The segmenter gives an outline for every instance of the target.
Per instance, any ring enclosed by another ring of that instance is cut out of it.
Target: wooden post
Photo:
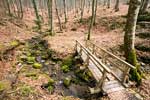
[[[97,86],[98,88],[102,89],[102,87],[107,76],[106,75],[107,73],[104,69],[103,71],[102,75],[103,73],[102,77]]]
[[[88,54],[85,62],[85,65],[86,67],[89,66],[89,56]]]
[[[123,74],[124,78],[123,76],[123,81],[122,81],[124,85],[127,81],[128,83],[129,78],[128,75],[130,70],[129,66],[128,69],[127,67]]]

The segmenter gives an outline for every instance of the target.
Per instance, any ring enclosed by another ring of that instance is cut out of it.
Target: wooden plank
[[[119,87],[112,88],[108,90],[104,90],[104,92],[108,94],[114,92],[120,91],[125,89],[125,88],[121,86]]]

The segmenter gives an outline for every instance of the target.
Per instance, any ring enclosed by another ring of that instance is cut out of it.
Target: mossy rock
[[[15,47],[19,45],[20,44],[18,40],[13,40],[15,41],[11,41],[10,44],[11,46]]]
[[[33,64],[35,61],[35,57],[27,57],[27,63],[29,64]]]
[[[1,92],[9,88],[10,86],[9,82],[5,81],[0,81],[0,92]]]
[[[73,56],[68,56],[70,57],[67,57],[63,60],[62,65],[66,65],[70,67],[73,65]]]
[[[36,77],[38,75],[34,72],[29,72],[28,74],[27,72],[25,76],[28,77]]]
[[[70,71],[70,69],[68,65],[63,65],[61,68],[64,73],[66,73]]]
[[[66,77],[63,81],[63,83],[65,87],[69,87],[71,84],[71,78],[70,77]]]
[[[21,56],[20,57],[21,62],[22,61],[26,61],[27,60],[27,56],[23,55]]]
[[[52,93],[54,91],[54,87],[52,86],[48,86],[48,88],[47,88],[50,93]]]
[[[29,86],[25,85],[21,87],[19,91],[19,93],[23,96],[29,96],[29,95],[34,93],[33,89]]]
[[[42,64],[38,63],[34,63],[33,66],[33,68],[38,69],[40,69],[42,66]]]
[[[55,82],[51,77],[48,82],[48,86],[54,85]]]

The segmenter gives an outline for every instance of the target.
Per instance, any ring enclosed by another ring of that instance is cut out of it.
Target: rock
[[[42,66],[42,64],[38,63],[34,63],[33,66],[33,68],[38,69],[40,69]]]
[[[66,77],[63,81],[63,83],[65,87],[69,87],[71,83],[71,78],[70,77]]]
[[[69,69],[70,69],[68,65],[64,65],[60,68],[62,69],[64,73],[66,73],[70,71]]]
[[[48,82],[48,84],[49,86],[54,84],[55,82],[51,77]]]
[[[27,63],[29,64],[33,64],[35,61],[35,57],[27,57]]]

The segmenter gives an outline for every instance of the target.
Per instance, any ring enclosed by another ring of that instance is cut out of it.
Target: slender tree
[[[110,8],[111,2],[111,0],[107,0],[107,7]]]
[[[125,29],[124,43],[125,55],[126,61],[130,63],[131,64],[137,68],[135,70],[131,70],[131,78],[137,82],[139,85],[141,81],[141,75],[140,77],[141,71],[140,73],[139,66],[137,61],[136,54],[134,45],[135,39],[135,34],[137,19],[140,7],[141,1],[142,0],[130,0],[128,13],[126,26]]]
[[[53,5],[53,0],[48,0],[47,3],[48,11],[49,19],[50,31],[50,35],[52,35],[53,31],[53,11],[52,13]]]
[[[65,23],[67,23],[67,11],[66,4],[66,0],[63,0],[64,11],[65,19]]]
[[[83,17],[85,4],[85,0],[82,0],[81,7],[81,17],[80,22],[84,21],[83,20]]]
[[[40,15],[39,17],[37,6],[35,0],[32,0],[32,5],[33,3],[34,10],[36,17],[36,21],[35,21],[37,25],[39,30],[41,30],[41,26]]]
[[[88,30],[88,35],[87,40],[90,40],[91,34],[91,30],[93,26],[94,20],[94,15],[95,9],[94,11],[95,6],[94,8],[95,4],[95,0],[93,0],[92,3],[92,14],[91,19],[90,26]]]
[[[11,15],[10,5],[8,0],[6,0],[7,10],[8,10],[8,14]]]
[[[56,14],[58,19],[60,31],[62,31],[61,19],[60,18],[57,6],[57,4],[56,0],[55,1],[55,6]]]
[[[96,22],[96,16],[97,12],[98,0],[96,0],[95,6],[94,19],[94,23],[93,23],[95,26]]]
[[[115,12],[119,11],[119,6],[120,0],[116,0],[115,7]]]
[[[150,0],[142,0],[142,4],[140,10],[140,14],[142,14],[146,12],[148,8],[149,2]]]

